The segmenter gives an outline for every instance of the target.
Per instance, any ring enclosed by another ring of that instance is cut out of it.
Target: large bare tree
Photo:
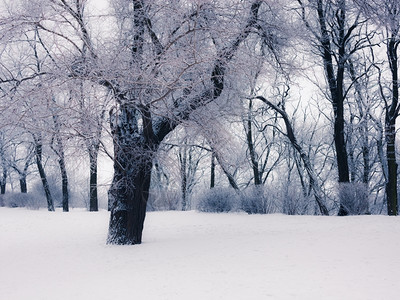
[[[238,27],[237,32],[229,37],[220,45],[212,35],[208,41],[203,38],[198,43],[209,43],[208,47],[215,43],[215,53],[210,57],[201,58],[203,49],[190,53],[185,62],[180,60],[175,63],[183,64],[176,69],[179,77],[175,77],[177,81],[182,79],[184,74],[188,74],[197,64],[201,64],[199,60],[205,58],[209,61],[203,73],[204,81],[201,86],[190,84],[185,85],[172,83],[172,88],[181,92],[179,96],[170,104],[162,100],[172,95],[178,95],[175,90],[165,89],[162,94],[158,95],[157,87],[149,88],[148,78],[143,78],[141,74],[146,67],[143,56],[146,52],[145,45],[146,38],[151,41],[153,50],[156,54],[152,68],[149,70],[152,81],[156,81],[166,71],[163,67],[164,59],[177,59],[182,48],[176,48],[171,54],[171,48],[175,47],[179,39],[192,39],[195,44],[196,36],[191,34],[192,31],[200,36],[204,29],[196,26],[206,26],[205,23],[218,20],[209,20],[210,12],[214,7],[198,6],[183,19],[176,29],[170,32],[170,38],[164,43],[155,32],[155,25],[150,18],[144,1],[133,1],[132,22],[131,58],[130,63],[133,69],[139,71],[139,77],[132,80],[134,84],[122,89],[120,84],[118,89],[113,86],[117,100],[117,105],[111,116],[111,124],[114,141],[114,179],[109,193],[112,204],[108,243],[117,244],[137,244],[142,242],[142,233],[150,184],[153,156],[163,139],[181,122],[189,118],[192,112],[220,97],[225,87],[224,82],[228,66],[242,42],[246,39],[257,23],[258,15],[262,1],[254,1],[249,5],[246,19]],[[169,105],[170,116],[157,116],[157,105],[162,102]]]

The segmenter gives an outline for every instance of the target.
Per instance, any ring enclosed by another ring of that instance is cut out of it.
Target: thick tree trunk
[[[215,186],[215,166],[216,168],[215,160],[215,156],[214,152],[211,152],[211,162],[210,179],[210,189],[214,188]]]
[[[398,215],[397,186],[397,173],[398,165],[396,161],[395,152],[395,135],[396,137],[395,128],[395,124],[391,125],[393,126],[387,125],[386,132],[387,148],[386,146],[387,151],[386,155],[387,159],[388,173],[388,178],[386,184],[387,207],[388,215]]]
[[[114,175],[112,184],[109,191],[109,203],[111,210],[108,238],[107,242],[110,244],[120,244],[127,245],[140,244],[142,241],[142,234],[150,185],[153,160],[153,155],[159,145],[154,143],[151,120],[147,110],[141,110],[143,125],[143,130],[139,132],[136,117],[137,112],[134,108],[121,105],[118,114],[111,114],[111,125],[114,142]]]
[[[2,175],[0,179],[0,194],[5,194],[6,190],[6,185],[8,173],[7,171],[7,167],[8,167],[6,163],[4,150],[0,148],[0,156],[2,171]]]
[[[47,179],[42,163],[42,161],[37,158],[36,160],[38,169],[42,183],[43,187],[46,197],[48,207],[48,211],[52,211],[56,210],[54,208],[53,199],[51,194],[49,185]]]
[[[180,164],[181,184],[182,205],[181,209],[184,211],[187,209],[187,187],[188,183],[187,172],[187,153],[186,146],[184,146],[182,151],[182,149],[181,148],[179,155]]]
[[[89,211],[98,211],[98,202],[97,181],[97,161],[98,151],[92,151],[89,153],[90,165],[90,188]]]
[[[395,143],[396,135],[396,119],[399,112],[399,108],[398,63],[397,51],[398,43],[395,36],[389,40],[387,52],[389,60],[392,77],[392,101],[390,107],[386,107],[385,130],[387,146],[387,152],[386,152],[388,171],[388,176],[386,184],[387,207],[388,215],[398,215],[398,206],[397,183],[397,173],[398,165],[396,159],[396,147]]]
[[[62,182],[62,203],[64,213],[69,211],[69,199],[68,182],[68,178],[66,170],[64,155],[61,155],[63,156],[59,158],[59,165],[61,174]]]
[[[0,180],[0,194],[5,194],[6,190],[6,186],[7,172],[4,168],[3,170],[2,177]]]
[[[38,137],[34,136],[35,144],[35,150],[36,162],[39,173],[42,183],[43,187],[46,197],[48,207],[48,211],[54,211],[54,204],[47,178],[43,165],[42,160],[42,145],[41,138],[39,135]]]
[[[336,93],[332,93],[333,97],[334,123],[334,136],[335,146],[337,157],[338,170],[339,178],[339,182],[350,182],[350,175],[348,161],[348,156],[346,148],[346,144],[344,130],[344,108],[343,89],[342,85],[344,80],[339,78],[340,80],[340,85],[338,81],[339,88],[336,91]]]
[[[116,163],[114,169],[114,178],[109,195],[111,198],[111,213],[108,237],[107,243],[112,244],[120,244],[127,245],[140,244],[142,241],[142,234],[146,212],[146,207],[149,194],[150,182],[152,165],[151,158],[139,157],[131,157],[129,162],[124,154],[124,157],[116,157],[116,161],[124,166],[120,166]]]
[[[20,175],[20,180],[19,178],[20,186],[20,192],[23,193],[27,193],[27,188],[26,175]]]
[[[53,150],[58,156],[58,162],[60,170],[62,182],[62,205],[64,213],[69,211],[69,198],[68,183],[68,179],[65,161],[65,155],[63,142],[61,136],[61,127],[58,119],[58,115],[54,112],[53,117],[54,129],[55,133],[54,133],[56,145],[56,148],[53,147],[53,145],[51,146]],[[54,96],[53,98],[53,102],[56,103]],[[52,142],[54,142],[54,138],[53,136]]]

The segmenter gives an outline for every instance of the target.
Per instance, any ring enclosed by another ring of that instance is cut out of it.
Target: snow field
[[[329,217],[272,215],[221,214],[209,214],[194,212],[151,212],[147,214],[143,244],[131,246],[111,246],[105,244],[109,213],[105,211],[94,213],[78,210],[69,213],[0,208],[0,299],[14,300],[37,299],[212,299],[356,299],[364,300],[398,299],[398,279],[400,275],[400,218],[383,216]]]

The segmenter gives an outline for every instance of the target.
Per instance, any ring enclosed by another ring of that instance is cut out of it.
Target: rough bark
[[[145,112],[142,112],[144,127],[140,134],[137,126],[136,113],[134,109],[128,106],[124,106],[119,109],[119,113],[111,116],[111,121],[112,133],[114,140],[114,175],[112,185],[109,192],[111,211],[108,239],[108,244],[122,244],[127,245],[140,244],[142,241],[142,234],[150,185],[151,173],[153,162],[153,155],[159,144],[150,142],[153,140],[150,119],[148,119]]]
[[[64,145],[61,136],[60,123],[59,123],[57,114],[53,114],[53,119],[55,134],[55,141],[56,145],[54,148],[52,144],[53,151],[57,154],[58,158],[58,162],[62,181],[62,205],[64,213],[69,211],[69,196],[68,181],[68,177],[66,168],[65,159]],[[53,98],[54,104],[56,99]],[[54,143],[54,137],[53,140]]]
[[[23,193],[27,193],[27,188],[26,175],[22,177],[21,176],[19,180],[20,186],[20,192]]]
[[[396,121],[399,111],[399,104],[398,69],[398,62],[397,49],[399,44],[394,36],[392,36],[388,43],[387,53],[390,65],[390,69],[392,76],[392,99],[390,107],[386,107],[385,127],[386,143],[386,154],[388,170],[388,176],[386,184],[387,207],[388,215],[398,215],[398,206],[397,183],[397,173],[398,165],[396,159],[396,146],[395,142],[396,138]]]
[[[6,186],[7,172],[5,169],[3,169],[2,176],[0,180],[0,194],[5,194],[6,190]]]
[[[0,194],[5,194],[6,190],[6,185],[8,173],[7,171],[7,167],[4,150],[1,147],[0,149],[0,156],[2,171],[2,175],[0,178]]]
[[[90,177],[89,181],[90,185],[89,206],[89,211],[98,211],[98,200],[97,179],[97,163],[98,151],[91,151],[90,153],[89,151],[90,169]]]
[[[215,156],[214,152],[211,152],[211,161],[210,178],[210,189],[214,188],[215,186],[215,165],[216,167],[215,160]]]
[[[33,135],[34,141],[35,152],[36,162],[39,173],[42,183],[46,198],[47,201],[48,211],[54,211],[54,204],[49,185],[42,161],[42,142],[41,135],[39,134],[37,135]]]
[[[187,149],[186,145],[182,147],[184,148],[180,150],[179,155],[180,165],[181,185],[182,205],[181,209],[184,211],[187,209],[187,187],[188,183],[187,168]]]
[[[68,178],[66,170],[65,161],[65,159],[63,155],[58,161],[60,169],[62,181],[62,205],[64,213],[69,211],[69,199],[68,182]]]

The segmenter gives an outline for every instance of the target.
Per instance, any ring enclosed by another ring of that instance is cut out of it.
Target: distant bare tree
[[[332,1],[334,0],[297,0],[299,7],[299,14],[303,21],[305,27],[310,33],[313,38],[310,42],[317,50],[322,59],[323,67],[329,92],[328,100],[332,103],[333,114],[334,132],[333,136],[335,145],[339,184],[350,182],[349,155],[347,149],[345,130],[345,103],[347,95],[346,86],[346,67],[349,60],[354,53],[363,48],[368,39],[364,36],[361,36],[359,29],[364,22],[360,19],[360,13],[352,9],[352,1],[344,0]],[[341,203],[338,215],[348,215],[346,209]]]

